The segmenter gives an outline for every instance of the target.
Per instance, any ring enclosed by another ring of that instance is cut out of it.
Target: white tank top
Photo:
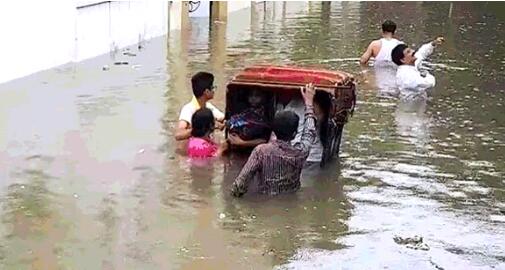
[[[381,46],[380,50],[378,54],[375,58],[375,61],[392,61],[391,54],[392,50],[399,44],[404,43],[394,38],[389,39],[381,38]]]

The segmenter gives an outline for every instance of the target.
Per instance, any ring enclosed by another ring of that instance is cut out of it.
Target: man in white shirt
[[[175,135],[176,140],[180,141],[188,139],[191,135],[191,119],[194,113],[203,106],[211,110],[217,122],[216,127],[220,129],[225,128],[223,123],[225,116],[222,112],[209,102],[214,96],[215,86],[213,85],[214,81],[214,77],[213,74],[206,72],[199,72],[193,76],[191,80],[193,93],[194,96],[190,102],[184,105],[180,113],[178,126]]]
[[[386,20],[382,25],[382,38],[377,40],[372,41],[369,45],[367,49],[361,57],[359,62],[363,65],[366,65],[370,59],[370,58],[374,57],[375,63],[382,62],[391,62],[391,52],[395,46],[399,44],[404,43],[393,37],[397,27],[394,22],[390,20]]]
[[[393,50],[391,54],[392,61],[399,66],[396,75],[396,80],[400,93],[400,98],[405,99],[414,99],[418,97],[426,98],[426,91],[427,89],[435,86],[435,77],[426,71],[421,71],[421,64],[428,56],[432,54],[434,47],[443,43],[444,39],[443,37],[438,37],[437,39],[420,47],[418,51],[415,51],[404,44],[397,45]]]

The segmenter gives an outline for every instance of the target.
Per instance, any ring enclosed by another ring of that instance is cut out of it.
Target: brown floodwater
[[[192,18],[189,29],[150,41],[139,52],[137,46],[129,48],[137,55],[109,54],[75,64],[69,64],[0,85],[0,269],[386,269],[505,269],[505,38],[504,23],[505,5],[501,2],[428,2],[367,2],[262,3],[230,16],[227,25],[217,21],[210,32],[208,18]],[[172,139],[180,107],[191,98],[189,79],[196,71],[209,70],[216,75],[218,90],[214,103],[224,110],[225,83],[242,67],[259,63],[290,64],[343,70],[354,73],[359,83],[358,107],[345,128],[341,157],[323,170],[309,169],[302,173],[302,187],[299,193],[271,198],[251,195],[238,200],[228,195],[229,186],[245,161],[243,157],[230,157],[192,165],[179,151],[184,146]],[[357,60],[369,41],[378,37],[380,23],[388,17],[398,23],[398,36],[409,44],[418,45],[438,35],[444,35],[447,42],[433,54],[431,65],[438,84],[429,93],[430,99],[416,104],[403,103],[390,95],[391,70],[359,67]],[[394,236],[411,237],[421,235],[427,250],[394,242]],[[114,61],[128,61],[129,65],[113,65]]]

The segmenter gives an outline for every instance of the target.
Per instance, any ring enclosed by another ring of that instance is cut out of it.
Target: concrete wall
[[[166,34],[168,30],[168,1],[147,0],[141,1],[125,1],[105,3],[79,9],[76,6],[98,3],[102,1],[80,0],[50,0],[44,1],[34,0],[24,1],[0,1],[0,20],[2,39],[2,45],[0,49],[0,58],[3,62],[0,66],[0,83],[14,79],[70,62],[75,62],[109,52],[115,48],[123,47],[158,36]]]
[[[187,19],[183,15],[183,11],[187,11],[187,2],[150,0],[136,1],[125,0],[108,2],[97,0],[26,0],[24,1],[0,1],[0,23],[2,38],[2,45],[0,49],[0,58],[3,62],[0,66],[0,83],[26,76],[33,73],[71,62],[77,62],[166,34],[170,31],[179,31]],[[230,40],[238,39],[242,30],[247,28],[250,23],[250,13],[248,9],[251,5],[251,1],[228,1],[227,6],[228,15],[241,22],[228,27]],[[209,1],[202,1],[200,5],[200,12],[188,16],[203,17],[208,17]],[[82,8],[76,7],[87,6]]]

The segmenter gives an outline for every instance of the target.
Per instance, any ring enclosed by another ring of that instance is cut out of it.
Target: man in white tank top
[[[379,62],[392,62],[391,57],[391,53],[393,49],[399,44],[403,43],[393,37],[396,29],[396,25],[393,21],[387,20],[382,24],[382,39],[372,41],[369,45],[367,49],[360,59],[360,63],[363,65],[367,64],[371,57],[374,57],[376,63]]]

